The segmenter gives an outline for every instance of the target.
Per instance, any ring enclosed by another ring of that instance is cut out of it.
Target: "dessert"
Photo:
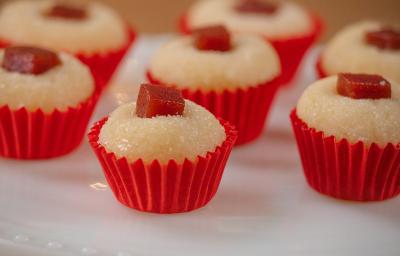
[[[210,112],[198,105],[188,100],[183,100],[182,96],[178,90],[158,85],[145,84],[141,86],[137,103],[131,103],[120,106],[108,117],[95,124],[89,135],[90,142],[99,160],[102,164],[105,175],[117,199],[126,206],[143,211],[159,213],[173,213],[190,211],[202,207],[210,201],[217,191],[226,162],[237,136],[235,129],[225,121],[218,121]],[[148,115],[142,113],[153,113]]]
[[[319,81],[308,87],[299,100],[296,110],[292,112],[291,118],[307,180],[311,187],[324,194],[341,199],[361,201],[378,201],[394,197],[400,193],[399,181],[400,177],[400,117],[400,85],[379,75],[341,73],[337,76],[333,76]]]
[[[260,35],[268,42],[273,45],[279,56],[282,66],[282,83],[287,84],[293,79],[304,55],[318,37],[322,30],[322,22],[314,15],[297,4],[288,1],[284,1],[240,0],[223,0],[219,1],[209,0],[201,0],[194,4],[180,20],[180,29],[184,34],[191,33],[198,28],[206,26],[220,25],[224,25],[231,31],[242,33]]]
[[[65,53],[58,53],[43,49],[33,47],[15,46],[0,50],[0,156],[22,159],[35,159],[50,158],[66,154],[78,146],[82,140],[87,125],[97,99],[94,82],[89,69],[73,56]]]
[[[15,45],[29,45],[59,51],[66,51],[73,54],[90,67],[95,79],[99,90],[101,90],[109,81],[121,60],[134,40],[134,33],[114,11],[100,3],[92,2],[85,4],[74,4],[70,2],[60,2],[53,0],[45,0],[31,1],[22,0],[8,2],[0,11],[0,46]]]
[[[364,21],[348,26],[338,33],[327,45],[323,51],[317,65],[318,72],[320,77],[324,77],[344,72],[379,74],[400,84],[400,74],[399,70],[400,62],[400,28],[398,28],[378,22],[370,21]]]
[[[278,56],[273,48],[257,36],[231,34],[222,26],[211,26],[197,30],[193,34],[176,38],[160,48],[152,58],[148,71],[148,77],[151,82],[174,87],[182,91],[184,97],[193,101],[205,107],[215,115],[235,125],[239,132],[239,137],[237,141],[237,145],[248,143],[257,138],[261,134],[272,102],[279,86],[280,65]]]

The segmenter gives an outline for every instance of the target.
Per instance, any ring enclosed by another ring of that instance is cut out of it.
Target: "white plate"
[[[302,90],[314,79],[313,63],[316,51],[308,58],[306,67],[293,88],[282,91],[277,100],[268,129],[258,142],[235,150],[231,157],[218,193],[208,206],[192,213],[168,216],[141,213],[124,207],[117,202],[107,186],[99,165],[87,142],[71,155],[50,161],[20,161],[0,160],[0,255],[116,255],[120,256],[141,255],[303,255],[311,256],[332,255],[373,255],[400,256],[400,198],[381,203],[362,204],[339,201],[320,195],[309,188],[304,181],[302,170],[290,127],[288,114]],[[149,55],[164,38],[142,38],[120,75],[99,106],[94,119],[98,119],[107,114],[119,104],[135,98],[136,85],[142,81],[144,67]]]

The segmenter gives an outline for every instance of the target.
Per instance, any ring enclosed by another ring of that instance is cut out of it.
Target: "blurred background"
[[[325,40],[335,32],[346,24],[362,19],[378,19],[387,22],[395,23],[400,25],[400,0],[293,0],[319,13],[326,21],[328,25],[323,40]],[[116,9],[133,24],[140,32],[155,33],[175,31],[177,17],[185,11],[195,0],[99,0],[112,6]]]
[[[400,25],[400,0],[293,0],[317,12],[323,17],[327,24],[327,30],[323,38],[324,41],[340,28],[349,23],[364,19],[376,19]],[[97,0],[108,4],[115,8],[119,12],[142,33],[154,33],[171,32],[176,31],[176,24],[177,18],[196,0]],[[81,1],[92,1],[90,0],[78,0]],[[7,0],[0,0],[1,3]]]

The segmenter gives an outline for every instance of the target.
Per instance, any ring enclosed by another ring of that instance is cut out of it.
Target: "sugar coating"
[[[194,46],[193,37],[188,36],[177,38],[160,48],[152,58],[149,69],[153,76],[165,83],[183,88],[187,88],[219,91],[229,89],[245,88],[258,85],[265,82],[270,81],[277,77],[280,73],[280,63],[279,58],[275,50],[260,37],[248,35],[233,35],[232,42],[233,46],[231,50],[226,52],[210,51],[203,51],[199,50]]]
[[[333,75],[342,72],[364,73],[377,74],[382,75],[386,78],[391,79],[400,84],[400,51],[387,50],[382,50],[375,46],[367,44],[365,41],[365,33],[368,31],[372,31],[380,29],[384,24],[372,21],[364,21],[347,27],[337,34],[328,44],[322,55],[322,65],[325,72],[329,75]]]
[[[392,98],[375,100],[369,99],[354,99],[342,96],[338,94],[336,84],[337,80],[337,76],[333,76],[316,82],[308,87],[303,94],[300,99],[297,106],[297,115],[310,127],[323,132],[328,136],[334,135],[338,139],[346,139],[353,143],[361,141],[369,145],[373,143],[384,146],[389,143],[400,144],[400,84],[392,84]]]
[[[54,0],[43,0],[29,1],[23,0],[21,1],[11,1],[2,8],[0,12],[0,37],[17,44],[26,44],[56,50],[66,50],[74,53],[79,52],[91,53],[107,51],[119,48],[127,41],[127,34],[125,26],[123,22],[115,12],[109,8],[101,4],[92,2],[88,5],[88,19],[81,21],[59,18],[49,18],[42,14],[47,11],[57,2]]]
[[[201,0],[194,4],[188,13],[188,22],[192,28],[202,27],[207,25],[222,24],[226,25],[232,31],[261,34],[273,39],[284,39],[305,34],[311,31],[313,28],[309,13],[297,4],[286,1],[279,1],[280,6],[275,14],[270,15],[256,14],[242,14],[237,12],[234,8],[240,0]]]
[[[24,107],[30,111],[34,111],[40,108],[46,113],[50,113],[57,109],[64,112],[69,107],[76,107],[81,103],[87,100],[94,91],[94,81],[88,68],[77,59],[65,53],[59,53],[59,57],[62,63],[61,65],[55,67],[44,73],[39,75],[23,74],[8,71],[0,66],[0,106],[7,105],[14,110]],[[0,63],[3,63],[4,54],[4,50],[0,50]]]
[[[211,152],[215,150],[217,146],[221,145],[226,138],[225,130],[219,122],[212,114],[202,107],[190,101],[185,101],[185,109],[182,116],[161,116],[150,118],[138,118],[135,113],[136,103],[130,103],[120,106],[112,113],[100,132],[99,139],[99,143],[105,147],[108,152],[112,152],[119,157],[126,157],[131,163],[141,158],[145,163],[150,163],[154,160],[158,160],[160,163],[165,164],[170,160],[174,160],[181,164],[186,158],[192,161],[196,160],[197,156],[205,156],[207,152]]]

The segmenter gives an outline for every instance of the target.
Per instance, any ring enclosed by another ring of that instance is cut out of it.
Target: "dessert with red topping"
[[[13,158],[28,159],[49,158],[65,154],[75,148],[82,140],[88,122],[96,101],[94,81],[89,69],[77,59],[69,54],[56,52],[34,47],[19,46],[17,47],[10,47],[0,50],[0,124],[3,128],[0,132],[0,155]],[[61,137],[68,138],[65,142]]]
[[[182,36],[172,40],[160,48],[152,58],[148,71],[148,76],[151,82],[170,87],[174,87],[182,91],[184,97],[204,106],[214,114],[232,123],[239,131],[238,145],[248,143],[256,139],[261,133],[271,104],[279,85],[280,65],[279,58],[274,48],[258,36],[231,33],[223,26],[218,25],[198,29],[193,35]]]
[[[157,85],[143,84],[137,102],[120,106],[108,117],[93,127],[90,136],[90,141],[104,168],[105,174],[118,200],[129,207],[144,211],[163,213],[183,212],[193,210],[206,204],[216,192],[227,158],[237,136],[233,128],[224,121],[218,121],[212,114],[202,107],[188,100],[184,100],[181,94],[174,88],[163,88]],[[138,197],[151,203],[144,205],[129,199]],[[202,182],[213,191],[208,194],[198,186]],[[127,186],[126,194],[122,195],[118,192],[118,186]],[[112,168],[108,168],[108,162],[118,158],[117,165]],[[172,191],[180,191],[173,197],[163,198]],[[118,183],[114,183],[112,176],[122,177]],[[200,202],[194,198],[205,198]],[[168,181],[168,185],[163,184],[163,180]]]
[[[222,1],[206,0],[201,0],[196,3],[190,8],[186,18],[187,24],[191,31],[201,27],[220,24],[224,25],[230,30],[236,32],[243,32],[266,36],[271,39],[287,39],[302,36],[313,30],[312,19],[306,9],[292,2],[288,1],[281,2],[257,0],[226,0]]]
[[[0,72],[0,105],[6,105],[15,110],[22,107],[26,108],[31,111],[35,111],[40,109],[46,113],[50,113],[56,110],[65,111],[69,108],[77,107],[81,102],[85,102],[94,93],[94,84],[93,79],[88,68],[75,58],[68,54],[55,52],[39,48],[22,46],[14,47],[13,46],[0,50],[0,61],[1,65]]]
[[[268,44],[272,44],[279,55],[282,67],[282,75],[281,82],[287,84],[292,80],[305,53],[317,39],[322,29],[321,20],[304,8],[293,2],[287,1],[259,0],[225,0],[221,1],[207,0],[198,0],[188,11],[182,18],[180,22],[180,28],[183,33],[187,34],[195,32],[199,28],[209,26],[222,25],[226,26],[228,30],[238,33],[252,34],[262,36]]]
[[[53,0],[39,0],[35,1],[21,0],[16,1],[10,1],[4,5],[0,11],[0,46],[21,45],[28,45],[56,51],[66,51],[78,57],[79,59],[90,67],[95,79],[99,90],[100,90],[107,84],[122,58],[125,54],[132,43],[134,38],[134,33],[120,17],[120,16],[107,6],[92,1],[85,4],[74,4],[70,2]]]
[[[319,192],[335,197],[348,200],[367,201],[374,201],[388,199],[400,193],[400,188],[392,185],[397,182],[400,174],[400,162],[395,159],[400,153],[400,85],[383,76],[378,75],[345,73],[323,79],[309,86],[304,92],[291,116],[293,126],[297,140],[304,169],[309,184]]]
[[[400,29],[380,22],[370,21],[364,21],[346,27],[335,36],[327,45],[323,51],[317,66],[319,74],[322,77],[349,72],[356,73],[379,74],[400,84],[400,74],[399,70],[400,62]]]

